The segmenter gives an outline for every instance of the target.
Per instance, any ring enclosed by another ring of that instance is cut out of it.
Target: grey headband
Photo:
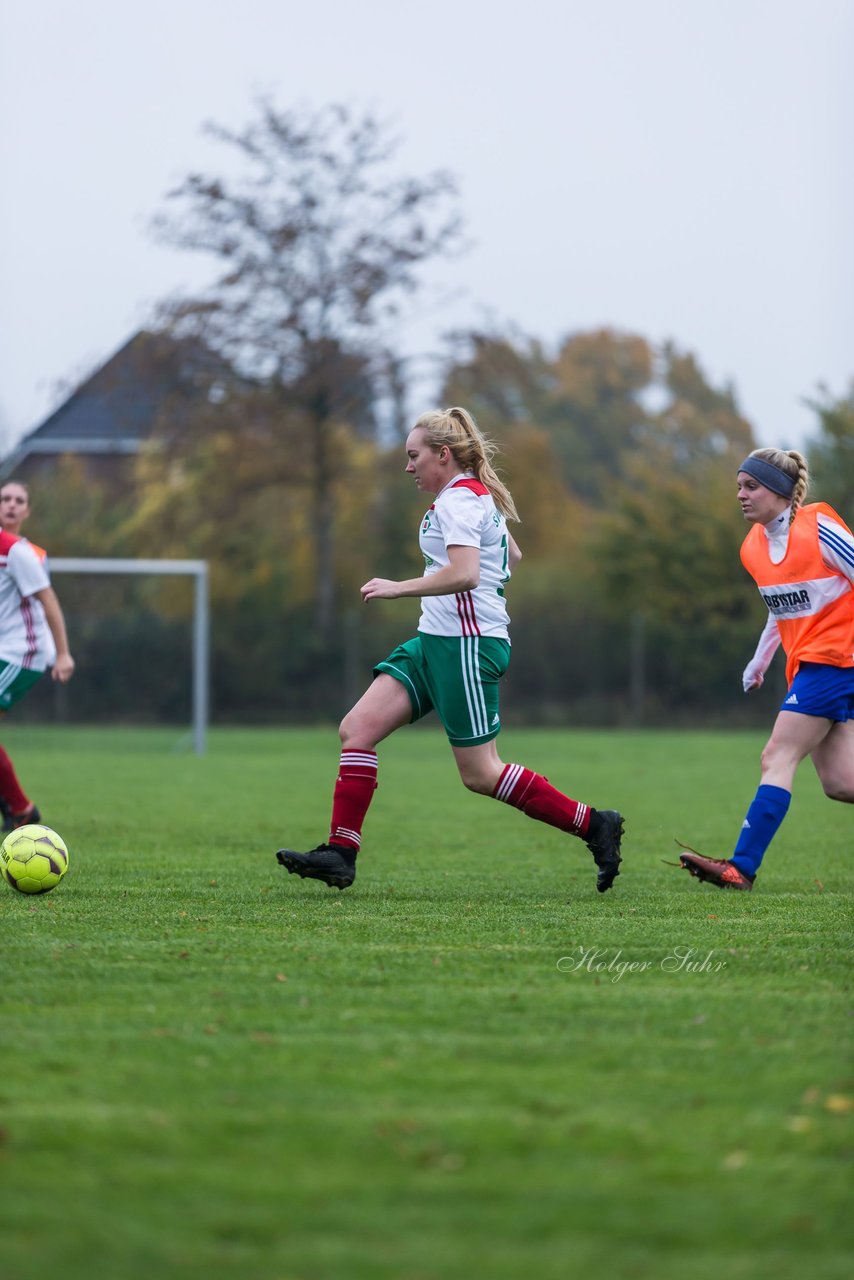
[[[750,456],[739,466],[738,471],[747,473],[757,480],[765,487],[780,496],[788,498],[792,496],[795,487],[796,481],[783,470],[770,462]]]

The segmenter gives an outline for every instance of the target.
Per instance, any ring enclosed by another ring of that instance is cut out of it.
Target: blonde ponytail
[[[496,445],[480,431],[472,415],[463,408],[456,406],[445,409],[428,411],[416,421],[415,428],[424,430],[428,443],[435,450],[447,447],[462,470],[473,472],[489,491],[498,510],[508,519],[520,521],[511,493],[498,476],[492,465],[492,460],[498,451]]]

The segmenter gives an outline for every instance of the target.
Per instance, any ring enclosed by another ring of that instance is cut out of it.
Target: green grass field
[[[824,799],[809,764],[801,770],[791,812],[752,894],[722,893],[673,868],[677,837],[714,856],[728,853],[755,785],[760,734],[504,732],[502,755],[540,770],[573,796],[626,812],[625,868],[612,893],[597,895],[592,859],[580,843],[462,789],[440,730],[409,730],[385,745],[356,885],[344,893],[286,875],[272,856],[282,842],[305,848],[325,837],[338,748],[335,731],[213,731],[205,759],[174,751],[171,733],[9,727],[4,737],[28,789],[71,848],[70,872],[54,893],[31,899],[0,885],[3,972],[0,1092],[0,1271],[5,1280],[252,1279],[264,1280],[428,1280],[602,1277],[674,1280],[847,1279],[852,1245],[844,1157],[851,1149],[849,949],[854,814]]]

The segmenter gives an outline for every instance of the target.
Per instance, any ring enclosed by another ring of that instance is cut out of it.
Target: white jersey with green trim
[[[443,488],[424,517],[420,528],[419,544],[425,560],[425,576],[431,576],[449,563],[448,546],[477,547],[480,553],[480,578],[478,586],[469,591],[444,595],[422,597],[422,611],[418,629],[427,634],[443,636],[483,636],[509,639],[508,628],[509,619],[504,596],[504,586],[510,577],[509,560],[509,540],[505,518],[498,510],[487,487],[471,473],[456,478]]]

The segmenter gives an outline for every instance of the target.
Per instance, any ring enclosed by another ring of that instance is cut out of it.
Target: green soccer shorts
[[[498,683],[509,665],[511,645],[507,639],[473,636],[449,637],[419,633],[416,637],[398,646],[388,657],[374,668],[374,674],[386,673],[399,681],[407,688],[412,708],[412,723],[435,709],[453,746],[474,746],[493,740],[500,731],[499,698]]]
[[[31,669],[23,668],[18,664],[0,660],[0,712],[6,711],[21,699],[38,680],[44,675],[44,671],[35,671]]]

